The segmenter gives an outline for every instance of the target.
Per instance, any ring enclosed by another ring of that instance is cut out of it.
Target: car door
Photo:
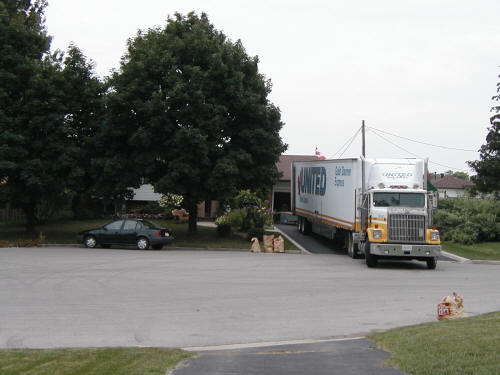
[[[124,222],[124,220],[119,220],[110,223],[104,226],[102,232],[101,230],[100,239],[98,237],[98,241],[99,243],[108,244],[112,244],[119,243],[120,233],[121,228]]]
[[[123,226],[120,233],[119,240],[121,244],[135,244],[136,240],[136,236],[137,232],[136,228],[139,223],[135,220],[133,220],[127,219],[123,225]]]

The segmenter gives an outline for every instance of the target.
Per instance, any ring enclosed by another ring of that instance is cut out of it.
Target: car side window
[[[123,230],[135,230],[136,228],[136,221],[130,220],[126,220],[124,226],[123,225]]]
[[[123,223],[123,220],[119,220],[111,223],[105,226],[104,228],[108,230],[119,230],[121,227]]]
[[[141,222],[137,222],[135,229],[138,230],[142,230],[144,227],[142,223]]]

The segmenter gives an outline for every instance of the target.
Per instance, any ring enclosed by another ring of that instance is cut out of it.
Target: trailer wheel
[[[365,256],[366,264],[369,268],[373,268],[377,266],[378,259],[377,256],[370,253],[370,242],[367,241],[365,244]]]
[[[430,269],[435,269],[437,265],[437,258],[433,257],[426,260],[427,264],[427,268]]]
[[[307,235],[311,234],[312,230],[312,225],[308,220],[304,218],[303,230],[303,234],[306,235]]]

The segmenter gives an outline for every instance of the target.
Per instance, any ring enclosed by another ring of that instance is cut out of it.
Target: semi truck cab
[[[375,266],[380,255],[386,259],[395,258],[405,258],[426,261],[429,269],[435,268],[437,259],[441,251],[439,231],[431,227],[432,211],[426,190],[402,188],[375,189],[369,190],[366,197],[367,210],[366,221],[366,235],[360,247],[366,258],[368,266]]]

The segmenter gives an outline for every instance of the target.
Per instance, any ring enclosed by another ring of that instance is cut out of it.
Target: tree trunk
[[[35,225],[36,221],[35,210],[35,204],[26,205],[23,209],[25,213],[26,219],[26,234],[29,235],[35,235]]]
[[[189,204],[188,205],[189,219],[188,226],[188,230],[189,234],[196,234],[197,232],[197,203],[191,203]]]

